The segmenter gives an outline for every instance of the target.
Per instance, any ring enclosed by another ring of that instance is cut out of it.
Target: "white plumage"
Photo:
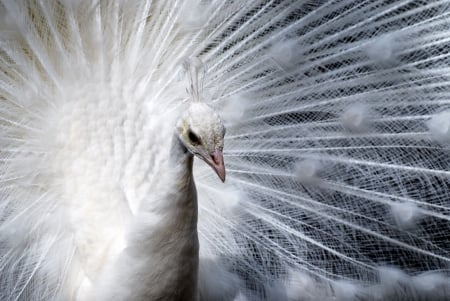
[[[450,300],[448,267],[450,260],[449,122],[450,4],[449,0],[423,1],[412,0],[234,1],[165,1],[1,0],[0,11],[0,300],[280,300]],[[209,106],[222,116],[227,131],[223,150],[228,179],[223,185],[208,165],[196,158],[193,169],[198,196],[198,218],[190,167],[191,153],[201,158],[220,150],[222,130],[218,116]],[[186,57],[199,57],[207,67],[204,79],[182,69]],[[189,134],[186,123],[202,138],[207,137],[203,154],[186,144]],[[174,141],[185,145],[173,153]],[[197,230],[200,251],[197,274]],[[201,98],[202,104],[192,104],[191,98]]]

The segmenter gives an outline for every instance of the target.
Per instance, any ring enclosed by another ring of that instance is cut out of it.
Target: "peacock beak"
[[[223,183],[225,180],[226,175],[222,151],[218,150],[216,150],[210,154],[211,157],[210,162],[208,162],[215,171]]]

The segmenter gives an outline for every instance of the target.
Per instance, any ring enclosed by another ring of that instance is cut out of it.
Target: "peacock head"
[[[188,110],[182,115],[177,124],[177,131],[179,139],[190,153],[202,160],[212,167],[223,182],[225,181],[225,169],[223,157],[223,151],[225,128],[218,114],[211,107],[204,103],[198,102],[192,102]]]

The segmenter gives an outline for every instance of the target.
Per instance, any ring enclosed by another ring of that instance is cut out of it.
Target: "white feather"
[[[426,123],[431,135],[435,139],[440,142],[448,143],[450,140],[450,112],[448,111],[444,111],[439,113],[432,116]]]

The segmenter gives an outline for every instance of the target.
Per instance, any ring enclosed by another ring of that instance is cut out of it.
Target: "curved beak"
[[[218,150],[216,150],[210,154],[210,158],[207,162],[215,171],[222,182],[226,181],[225,180],[226,175],[222,151]]]

